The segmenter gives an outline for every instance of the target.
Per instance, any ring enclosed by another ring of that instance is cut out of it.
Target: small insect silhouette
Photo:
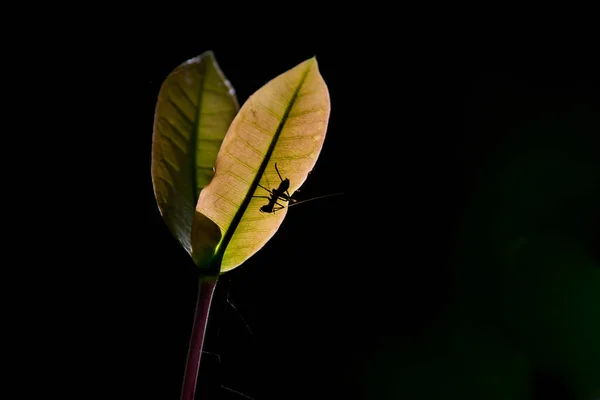
[[[277,201],[280,199],[288,203],[288,207],[310,201],[326,197],[334,196],[343,194],[344,193],[339,193],[327,195],[301,201],[298,201],[292,197],[289,193],[290,182],[288,178],[283,179],[277,167],[277,163],[275,163],[275,169],[281,181],[278,187],[272,190],[270,190],[259,184],[258,186],[267,191],[271,196],[252,196],[259,198],[264,198],[268,200],[267,204],[260,207],[260,212],[265,213],[274,213],[286,207]]]
[[[295,199],[292,198],[288,191],[290,184],[290,182],[288,178],[283,179],[277,167],[277,163],[275,163],[275,168],[278,175],[281,181],[278,188],[273,189],[272,191],[259,184],[257,185],[260,187],[268,192],[269,192],[270,196],[254,196],[252,197],[264,198],[268,199],[268,203],[260,208],[261,213],[273,213],[286,207],[277,201],[281,198],[282,201],[286,201],[288,203],[295,203]],[[280,206],[277,209],[276,206]]]

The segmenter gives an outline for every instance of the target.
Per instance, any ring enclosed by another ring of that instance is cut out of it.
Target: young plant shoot
[[[287,206],[296,204],[291,195],[302,185],[313,168],[322,149],[330,115],[330,101],[328,89],[319,71],[316,57],[310,58],[271,80],[247,99],[240,109],[233,89],[222,73],[211,51],[207,52],[182,64],[168,76],[161,87],[156,108],[152,152],[152,178],[158,207],[170,231],[190,255],[200,272],[199,292],[183,385],[181,400],[193,400],[205,332],[212,298],[219,275],[236,268],[262,248],[278,229],[287,213]],[[276,188],[270,189],[269,182],[280,182]]]

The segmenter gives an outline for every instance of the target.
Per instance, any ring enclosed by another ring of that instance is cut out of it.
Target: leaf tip
[[[207,59],[214,62],[215,58],[214,53],[212,50],[207,50],[199,55],[190,59],[183,63],[183,65],[196,64],[200,64],[203,60]]]
[[[315,54],[310,58],[306,60],[306,65],[308,65],[308,68],[313,68],[317,70],[319,70],[319,64],[317,59],[317,55]]]
[[[214,63],[216,63],[216,58],[213,50],[208,50],[204,52],[199,56],[210,61]]]

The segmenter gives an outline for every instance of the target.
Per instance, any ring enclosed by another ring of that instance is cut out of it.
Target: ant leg
[[[278,197],[278,199],[281,199],[287,202],[289,202],[290,198],[285,194],[280,194]]]
[[[281,181],[283,181],[283,180],[279,171],[277,167],[277,163],[274,164],[274,165],[277,173]]]
[[[291,203],[295,203],[297,200],[293,198],[292,197],[287,190],[285,195],[280,195],[280,197],[286,201],[291,204]]]
[[[286,194],[282,194],[284,195],[280,195],[279,198],[288,202],[288,204],[297,202],[296,201],[296,199],[292,199],[292,197]]]
[[[274,207],[272,213],[273,211],[273,213],[282,209],[284,208],[286,208],[280,205],[280,207],[276,209]]]
[[[268,196],[251,196],[254,198],[262,198],[270,200],[272,198]]]
[[[258,186],[270,193],[272,195],[273,195],[272,191],[266,188],[259,184],[258,185]]]

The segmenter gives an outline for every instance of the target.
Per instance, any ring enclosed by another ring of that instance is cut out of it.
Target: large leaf
[[[231,122],[239,109],[239,105],[232,87],[221,71],[212,52],[208,51],[180,65],[166,78],[161,87],[156,105],[152,146],[152,178],[155,196],[162,216],[171,232],[191,255],[191,229],[194,212],[200,192],[211,180],[214,173],[213,169],[220,146]]]
[[[315,57],[307,60],[272,80],[256,92],[246,101],[233,121],[223,142],[217,158],[214,178],[201,193],[197,204],[192,235],[193,259],[199,267],[223,273],[238,266],[263,247],[278,229],[287,212],[287,208],[271,213],[261,213],[259,208],[267,203],[267,199],[252,197],[269,195],[259,184],[271,190],[279,185],[281,181],[275,169],[275,162],[284,179],[289,178],[290,182],[289,193],[291,194],[301,186],[314,166],[323,146],[330,113],[330,101],[328,89],[319,71]],[[211,223],[219,226],[220,234],[219,242],[214,242],[215,234],[210,235],[213,241],[207,239],[207,232],[211,230]]]

